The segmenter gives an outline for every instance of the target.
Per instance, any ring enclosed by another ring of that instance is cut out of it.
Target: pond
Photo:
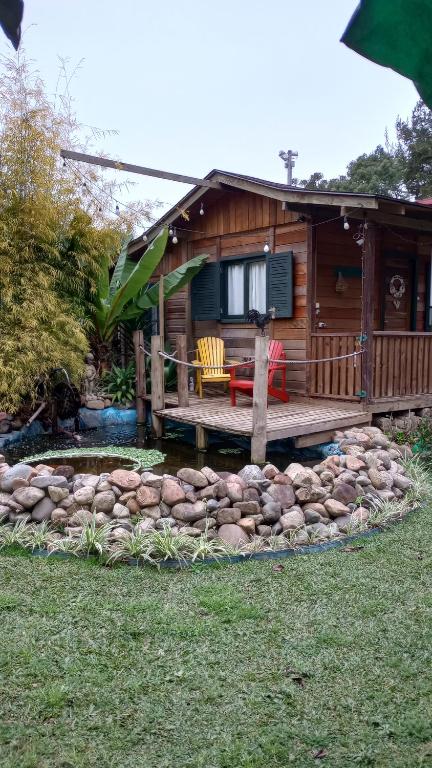
[[[199,469],[207,464],[217,471],[237,471],[250,461],[250,445],[247,439],[211,432],[208,451],[204,453],[196,451],[194,442],[195,430],[187,425],[167,421],[164,439],[159,440],[148,437],[144,428],[133,424],[107,426],[103,428],[86,430],[78,433],[79,441],[66,436],[49,434],[22,441],[5,450],[6,461],[11,464],[18,462],[27,456],[39,454],[49,451],[99,447],[103,450],[104,446],[127,446],[158,450],[165,455],[165,460],[154,468],[159,473],[176,473],[179,468],[186,466]],[[73,465],[77,472],[88,472],[98,474],[111,471],[120,466],[127,468],[131,464],[126,458],[90,456],[88,457],[74,457],[73,461],[66,458],[46,461],[51,464],[69,463]],[[283,470],[291,461],[298,461],[315,463],[315,459],[323,459],[320,454],[309,449],[300,451],[294,449],[288,440],[270,444],[267,459]]]

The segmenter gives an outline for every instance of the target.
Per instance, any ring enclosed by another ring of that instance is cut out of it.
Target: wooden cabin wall
[[[213,261],[261,252],[266,240],[271,244],[273,252],[294,251],[294,318],[275,320],[269,328],[271,337],[282,341],[288,358],[294,360],[306,359],[307,335],[306,286],[307,280],[307,224],[298,221],[299,213],[282,210],[281,202],[246,192],[226,191],[222,197],[211,205],[205,204],[205,216],[191,216],[190,221],[183,226],[196,232],[188,233],[177,232],[180,241],[177,246],[170,246],[161,264],[160,271],[166,273],[188,259],[203,253],[209,254],[209,261]],[[240,358],[253,356],[256,328],[250,324],[212,321],[208,322],[199,321],[190,325],[194,343],[198,337],[209,335],[220,336],[225,342],[227,357]],[[170,299],[166,304],[165,315],[166,337],[172,341],[178,332],[187,332],[187,308],[188,290]],[[293,364],[287,368],[287,385],[289,390],[295,392],[306,392],[306,366]]]

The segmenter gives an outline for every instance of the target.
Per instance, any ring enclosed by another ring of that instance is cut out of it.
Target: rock
[[[79,509],[71,516],[69,520],[69,524],[71,527],[82,526],[86,525],[91,523],[94,517],[91,511],[87,509]]]
[[[380,434],[376,434],[373,438],[372,436],[371,442],[373,447],[382,448],[386,449],[390,446],[390,442],[388,438],[383,434],[382,433]]]
[[[216,498],[218,489],[217,484],[210,485],[196,492],[197,499],[205,500],[206,499]]]
[[[406,460],[407,459],[412,458],[413,454],[412,449],[407,445],[400,445],[402,446],[398,446],[398,449],[401,457]],[[5,487],[4,490],[8,490]]]
[[[164,479],[162,483],[162,501],[171,507],[177,504],[185,501],[185,493],[179,484],[179,483],[174,480],[168,479]]]
[[[112,510],[112,516],[115,518],[129,518],[130,514],[128,507],[117,502],[116,502]],[[98,514],[106,515],[104,512],[100,512]]]
[[[210,517],[206,517],[200,519],[193,523],[193,527],[196,528],[202,532],[203,532],[207,529],[208,529],[212,528],[216,526],[216,521],[214,518]]]
[[[19,513],[10,511],[9,516],[9,521],[11,524],[24,523],[29,523],[31,520],[31,514],[28,512],[23,512]]]
[[[275,522],[271,527],[272,535],[274,536],[278,536],[282,534],[283,533],[283,529],[281,524],[280,521]]]
[[[96,527],[101,527],[105,525],[108,525],[111,521],[110,517],[108,515],[103,512],[99,512],[94,515],[94,518]]]
[[[279,473],[275,475],[273,479],[273,483],[277,484],[288,485],[292,485],[292,481],[291,481],[290,477],[289,477],[283,473]]]
[[[208,481],[209,485],[214,485],[216,483],[220,480],[220,476],[209,467],[206,466],[201,469],[201,473],[205,476]]]
[[[305,503],[310,502],[310,503],[321,502],[328,495],[324,487],[318,486],[305,485],[297,488],[295,492],[296,499],[301,503]]]
[[[159,505],[161,498],[161,494],[159,489],[148,486],[141,486],[137,491],[136,496],[136,500],[138,504],[141,508],[152,506]]]
[[[369,518],[369,512],[366,508],[362,507],[358,507],[357,509],[353,511],[352,516],[353,520],[363,524],[367,523]]]
[[[30,509],[35,506],[36,503],[43,499],[45,495],[43,490],[29,486],[30,487],[23,487],[19,488],[14,491],[12,496],[12,500],[19,504],[19,505],[25,509]]]
[[[59,508],[54,508],[51,513],[51,524],[58,526],[65,526],[68,521],[68,516],[66,510]]]
[[[355,525],[357,521],[352,519],[352,514],[348,514],[335,518],[335,522],[339,532],[346,533],[350,532]]]
[[[282,508],[287,508],[292,507],[295,503],[295,496],[294,491],[292,486],[288,485],[272,484],[268,490],[269,495],[271,496],[272,500],[279,503]]]
[[[1,504],[0,505],[0,521],[1,521],[8,517],[11,510],[10,509],[8,506]]]
[[[166,504],[162,501],[159,506],[160,512],[162,517],[170,517],[171,515],[171,508]]]
[[[185,523],[192,523],[204,517],[205,517],[205,505],[202,501],[198,501],[193,504],[186,502],[175,505],[171,511],[172,516],[177,520],[179,520]]]
[[[75,491],[73,495],[75,502],[81,506],[91,505],[95,496],[95,491],[94,487],[90,486],[84,486]]]
[[[305,518],[303,512],[299,510],[294,510],[285,513],[281,516],[280,521],[283,531],[287,531],[294,530],[301,527],[305,524]]]
[[[262,471],[265,478],[272,480],[278,473],[279,475],[279,470],[272,464],[267,464],[263,469]]]
[[[218,533],[219,538],[227,544],[237,548],[239,548],[248,543],[249,539],[247,534],[239,525],[231,524],[224,524],[219,528]]]
[[[98,513],[99,512],[103,512],[109,515],[112,511],[116,502],[115,494],[111,491],[104,491],[95,495],[92,506],[92,512]]]
[[[372,466],[369,470],[368,473],[372,486],[378,490],[382,490],[386,488],[386,480],[378,470],[377,468]]]
[[[239,502],[243,500],[243,489],[241,485],[237,483],[230,483],[232,482],[226,484],[226,494],[232,503]]]
[[[125,504],[126,504],[129,499],[136,498],[136,491],[131,491],[123,493],[122,494],[119,498],[119,502]]]
[[[28,480],[30,476],[34,471],[34,468],[29,465],[25,464],[18,464],[6,470],[6,471],[2,476],[0,480],[0,487],[2,491],[9,492],[13,491],[12,482],[15,478],[19,477]]]
[[[254,535],[255,533],[255,522],[253,518],[248,517],[244,517],[238,521],[238,525],[250,536]]]
[[[347,505],[347,504],[355,501],[357,497],[356,489],[352,485],[342,482],[335,485],[332,495],[334,499],[335,499],[343,504]]]
[[[227,497],[228,491],[228,489],[227,482],[221,479],[215,484],[216,490],[216,497],[220,499]],[[240,500],[242,499],[238,499],[236,500]]]
[[[75,471],[73,466],[65,464],[66,465],[60,465],[55,468],[54,467],[53,476],[60,476],[64,477],[68,480],[71,480],[73,476]]]
[[[110,483],[118,487],[122,492],[133,490],[137,490],[141,484],[141,480],[140,476],[137,472],[120,469],[116,469],[107,478]]]
[[[248,485],[252,481],[259,482],[266,479],[261,468],[257,465],[250,464],[245,466],[238,472],[238,476]]]
[[[135,527],[135,530],[140,533],[146,533],[155,528],[155,521],[151,518],[145,518],[140,520]],[[174,527],[169,523],[170,518],[164,518],[163,522],[166,523],[167,527]],[[157,522],[162,522],[162,520]]]
[[[315,523],[320,522],[321,518],[321,514],[308,506],[304,506],[303,512],[306,524],[311,524]]]
[[[150,521],[154,523],[156,529],[160,530],[164,530],[166,528],[172,528],[176,527],[177,523],[175,519],[169,516],[170,517],[165,517],[154,521],[150,518],[145,518],[144,521]]]
[[[129,510],[131,515],[135,516],[140,514],[141,510],[136,499],[137,498],[132,498],[127,501],[126,505]]]
[[[201,536],[201,531],[196,528],[192,526],[181,526],[179,530],[180,534],[189,536],[195,538]]]
[[[149,517],[155,520],[155,521],[161,518],[161,514],[159,506],[154,505],[156,506],[151,506],[143,508],[141,511],[142,513],[145,517]]]
[[[48,475],[38,475],[30,480],[30,486],[33,487],[45,490],[50,486],[53,487],[67,488],[67,482],[66,478],[62,476]]]
[[[100,481],[100,476],[94,474],[86,473],[81,476],[81,487],[90,487],[95,490]]]
[[[398,489],[405,491],[409,489],[412,485],[412,481],[408,478],[401,474],[395,474],[393,477],[393,485]]]
[[[320,480],[319,475],[310,468],[297,463],[291,463],[286,469],[284,474],[290,478],[295,488],[305,484],[312,485],[320,485]]]
[[[242,502],[234,502],[233,507],[240,510],[242,516],[249,516],[255,514],[260,514],[260,506],[257,502],[251,501],[244,501]]]
[[[185,501],[192,503],[195,503],[198,499],[197,494],[194,492],[190,492],[190,491],[185,493]]]
[[[23,478],[15,478],[11,481],[12,489],[15,490],[19,488],[26,487],[30,486],[29,485],[29,481]]]
[[[67,511],[72,508],[74,509],[70,512],[70,514],[78,508],[79,508],[74,499],[73,495],[68,495],[68,496],[58,503],[58,507],[60,507]]]
[[[141,483],[152,487],[162,489],[162,484],[164,479],[168,479],[175,480],[172,476],[167,475],[163,477],[154,473],[150,471],[146,471],[141,474]]]
[[[69,491],[67,488],[63,488],[54,486],[48,486],[48,493],[52,501],[56,503],[56,504],[69,497]]]
[[[303,529],[298,529],[294,534],[291,539],[291,543],[297,546],[304,546],[310,544],[309,537],[307,531]]]
[[[241,517],[241,513],[239,509],[231,508],[226,508],[217,511],[217,523],[219,526],[231,523],[235,523],[239,521]]]
[[[332,518],[335,518],[344,515],[349,514],[349,509],[346,505],[335,499],[328,499],[324,505],[326,510]]]
[[[215,499],[209,499],[207,502],[207,511],[210,513],[215,512],[219,507],[219,501]],[[226,506],[230,505],[229,499],[227,499],[228,503]]]
[[[385,501],[393,501],[395,498],[395,494],[390,490],[386,488],[387,489],[379,489],[375,491],[377,497]]]
[[[281,516],[282,512],[281,504],[274,501],[264,505],[261,510],[262,519],[265,524],[272,524],[278,522]]]
[[[347,455],[345,465],[349,471],[358,472],[366,467],[365,462],[361,459],[357,457],[351,455]]]
[[[101,480],[96,487],[96,492],[103,492],[112,490],[112,485],[106,480]]]
[[[313,534],[314,538],[322,539],[326,539],[330,538],[331,532],[329,529],[329,527],[321,523],[317,523],[306,526],[306,530],[308,534]]]
[[[256,531],[258,535],[259,536],[263,538],[269,538],[272,534],[272,528],[270,525],[260,524],[259,526],[258,524]]]
[[[315,513],[322,517],[323,516],[328,516],[328,514],[323,503],[309,503],[303,507],[303,512],[306,516],[306,511]]]
[[[113,529],[110,534],[110,539],[115,542],[118,541],[123,541],[130,537],[130,531],[125,527],[120,527],[120,526]]]
[[[248,501],[260,503],[260,494],[258,490],[254,488],[249,487],[243,490],[243,501],[246,502],[250,502]]]
[[[49,497],[45,497],[41,500],[33,507],[31,515],[34,522],[40,522],[50,520],[52,511],[56,508],[56,505]]]
[[[208,481],[205,475],[201,472],[197,470],[190,468],[182,468],[177,473],[177,477],[181,480],[185,482],[190,484],[196,488],[203,488],[208,485]]]

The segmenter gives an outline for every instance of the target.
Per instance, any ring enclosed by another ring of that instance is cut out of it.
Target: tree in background
[[[126,234],[140,221],[149,220],[151,205],[132,205],[118,216],[112,216],[110,210],[113,187],[96,168],[85,169],[86,181],[77,167],[69,162],[65,168],[59,156],[60,148],[83,148],[78,141],[79,130],[67,95],[52,102],[46,96],[43,84],[21,57],[17,60],[5,60],[0,81],[0,409],[14,411],[24,395],[34,392],[36,382],[41,375],[49,375],[51,368],[64,367],[74,379],[81,375],[84,354],[88,351],[87,331],[100,277],[108,260],[113,261]],[[91,191],[97,183],[97,198]]]
[[[410,119],[404,121],[399,117],[396,122],[396,141],[394,145],[390,144],[386,138],[386,147],[379,145],[369,154],[365,153],[349,163],[345,174],[335,178],[325,179],[323,173],[315,172],[307,179],[295,182],[306,189],[327,190],[381,195],[399,198],[411,198],[415,199],[432,196],[432,112],[420,100],[414,108]]]

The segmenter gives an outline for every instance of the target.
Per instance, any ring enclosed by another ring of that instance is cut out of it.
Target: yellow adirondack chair
[[[223,364],[228,362],[225,358],[225,354],[224,343],[222,339],[214,337],[205,337],[198,340],[196,353],[198,358],[191,362],[196,365],[221,366],[220,368],[197,368],[196,373],[196,389],[201,399],[203,396],[203,383],[209,383],[220,382],[227,383],[230,379],[230,373],[222,368]]]

